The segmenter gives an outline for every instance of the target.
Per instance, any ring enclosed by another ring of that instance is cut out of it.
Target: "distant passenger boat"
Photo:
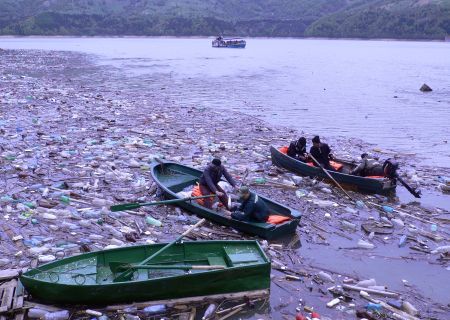
[[[246,41],[240,38],[224,38],[220,36],[213,40],[212,43],[212,47],[223,48],[245,48],[246,44]]]

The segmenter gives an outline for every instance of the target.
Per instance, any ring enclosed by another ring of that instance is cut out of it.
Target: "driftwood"
[[[404,215],[413,219],[415,219],[422,222],[431,224],[435,224],[436,222],[423,219],[408,213],[406,211],[395,208],[393,208],[393,211],[396,212],[401,213]],[[384,206],[368,201],[367,203],[376,207],[381,208]]]
[[[387,291],[381,290],[370,289],[368,288],[355,286],[351,285],[343,284],[342,287],[347,290],[360,291],[362,291],[373,294],[381,295],[392,298],[396,298],[400,295],[398,293],[394,292]]]
[[[247,303],[243,303],[238,305],[237,305],[229,308],[220,310],[215,312],[217,314],[215,315],[220,315],[225,314],[231,311],[233,311],[237,309],[241,308],[247,305]]]
[[[189,316],[189,320],[195,320],[196,314],[196,308],[194,308],[196,307],[192,308]]]
[[[108,306],[105,310],[112,311],[122,310],[126,308],[133,307],[140,309],[153,305],[159,305],[164,304],[168,305],[185,304],[203,303],[205,302],[219,300],[236,300],[244,298],[253,299],[258,298],[265,297],[269,295],[269,290],[268,289],[264,290],[248,291],[242,292],[225,294],[221,294],[205,296],[188,297],[186,298],[152,301],[135,303],[126,305],[118,305]]]
[[[219,319],[219,320],[223,320],[227,319],[232,316],[240,312],[244,309],[243,305],[242,307],[236,309],[232,311],[226,315],[220,318]]]

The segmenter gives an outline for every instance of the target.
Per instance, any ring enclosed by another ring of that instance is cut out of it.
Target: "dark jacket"
[[[322,165],[326,168],[330,168],[330,158],[331,150],[327,143],[321,143],[319,147],[312,146],[310,150],[310,154]]]
[[[243,221],[266,222],[269,216],[269,211],[267,206],[264,201],[260,199],[258,195],[251,193],[250,197],[246,201],[242,202],[238,209],[238,212],[233,212],[232,217],[235,219]]]
[[[234,187],[236,186],[235,182],[223,165],[219,166],[213,165],[214,164],[209,164],[205,170],[204,170],[202,175],[200,178],[199,183],[202,185],[207,186],[214,194],[217,190],[216,186],[223,176],[224,176],[227,181]]]
[[[287,155],[295,159],[305,162],[306,160],[306,155],[305,157],[306,150],[306,146],[300,146],[297,141],[292,141],[289,146],[288,148]]]
[[[368,157],[364,158],[362,161],[356,168],[351,171],[351,174],[356,175],[365,176],[369,176],[373,175],[378,176],[383,176],[384,174],[382,165],[376,160]]]

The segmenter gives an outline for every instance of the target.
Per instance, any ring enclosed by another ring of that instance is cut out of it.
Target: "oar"
[[[174,199],[161,201],[157,201],[145,203],[130,203],[118,205],[111,206],[110,209],[113,212],[129,210],[135,209],[144,206],[161,205],[170,204],[187,201],[206,198],[215,197],[217,196],[213,194],[209,195],[200,196],[194,197],[189,197],[178,199]]]
[[[355,201],[343,188],[331,175],[325,168],[323,168],[321,164],[317,161],[313,155],[309,154],[309,156],[316,164],[319,168],[321,168],[324,173],[338,186],[351,201]]]
[[[420,190],[418,191],[409,186],[405,181],[396,174],[395,178],[399,181],[400,181],[403,186],[413,195],[417,198],[421,198],[421,194]]]
[[[180,270],[210,270],[225,269],[225,266],[219,265],[145,265],[129,264],[121,262],[109,262],[109,267],[113,273],[122,272],[126,271],[130,269],[159,269]]]
[[[175,244],[195,229],[205,222],[205,219],[201,219],[201,220],[187,230],[177,238],[177,239],[170,243],[166,245],[155,253],[133,267],[128,269],[120,274],[116,277],[115,276],[114,282],[116,282],[127,281],[132,275],[136,267],[144,265],[172,246]]]

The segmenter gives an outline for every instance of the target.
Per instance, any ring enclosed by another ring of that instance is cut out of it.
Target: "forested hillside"
[[[229,0],[225,1],[221,0],[0,0],[0,34],[27,35],[210,35],[220,34],[246,36],[284,36],[391,38],[442,39],[450,32],[450,0]]]

